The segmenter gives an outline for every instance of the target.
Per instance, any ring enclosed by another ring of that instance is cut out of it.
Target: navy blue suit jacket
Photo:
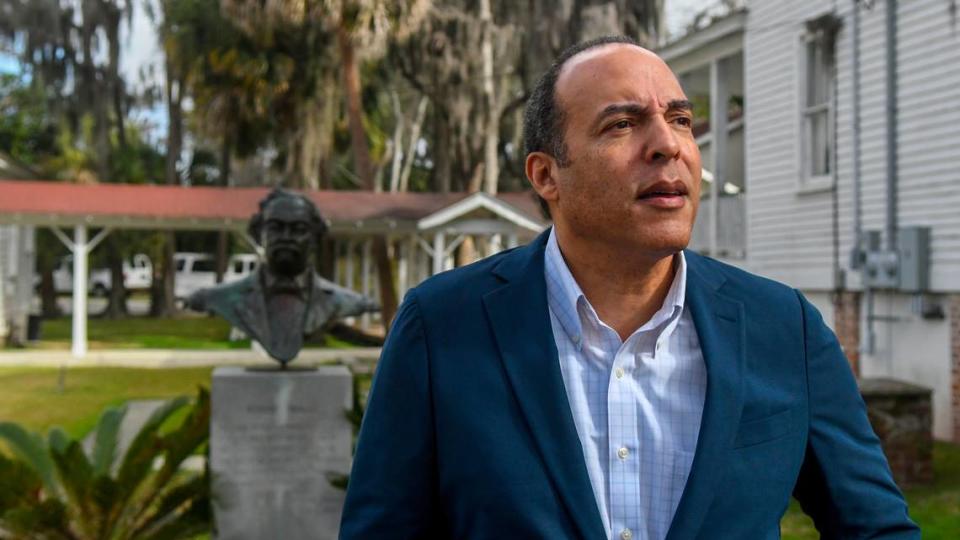
[[[605,535],[564,387],[548,313],[544,272],[546,233],[530,244],[432,278],[408,293],[383,349],[361,428],[342,519],[341,539],[457,538],[602,539]],[[865,414],[865,407],[839,344],[814,307],[793,289],[688,251],[687,302],[701,342],[708,378],[702,423],[692,468],[667,539],[779,539],[779,522],[794,494],[825,538],[920,538]]]

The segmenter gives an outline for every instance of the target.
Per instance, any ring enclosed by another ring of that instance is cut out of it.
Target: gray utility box
[[[930,267],[930,227],[904,227],[899,230],[898,237],[899,265],[900,282],[899,287],[900,291],[917,293],[927,291],[929,287]]]
[[[876,289],[895,289],[899,286],[898,265],[898,255],[896,251],[881,250],[881,233],[877,231],[866,231],[862,240],[864,249],[863,256],[863,281],[865,286]]]
[[[865,231],[861,241],[861,251],[854,251],[853,263],[862,263],[863,282],[866,287],[877,289],[895,289],[903,292],[916,293],[926,292],[929,287],[930,265],[930,244],[931,236],[929,227],[910,226],[898,230],[896,251],[883,250],[880,244],[881,233],[877,231]],[[855,268],[860,265],[854,264]]]

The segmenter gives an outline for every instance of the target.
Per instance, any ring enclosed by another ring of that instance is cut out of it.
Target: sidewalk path
[[[84,359],[74,359],[69,350],[17,350],[0,352],[0,367],[59,367],[63,365],[70,367],[127,367],[150,368],[198,367],[226,365],[275,365],[276,363],[257,351],[247,349],[213,350],[137,349],[125,350],[90,350]],[[347,365],[373,363],[380,357],[380,347],[345,349],[303,349],[292,366],[306,366],[339,361]]]

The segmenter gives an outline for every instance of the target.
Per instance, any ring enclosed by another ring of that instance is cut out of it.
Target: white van
[[[185,299],[198,290],[216,285],[216,265],[215,258],[209,254],[199,253],[181,252],[174,255],[175,277],[175,298],[180,299]],[[260,259],[254,254],[235,254],[229,258],[224,278],[225,283],[243,279],[256,270]]]
[[[124,286],[128,291],[149,289],[152,283],[152,264],[148,256],[144,254],[135,254],[132,259],[123,261]],[[57,293],[66,294],[73,292],[73,259],[71,254],[61,258],[53,272],[54,287]],[[111,288],[112,282],[110,270],[106,268],[90,269],[88,283],[88,291],[97,296],[105,296]]]

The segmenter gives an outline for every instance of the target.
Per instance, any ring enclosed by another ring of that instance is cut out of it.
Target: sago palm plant
[[[154,412],[122,453],[118,449],[120,426],[126,411],[125,407],[108,409],[103,412],[94,431],[94,444],[88,456],[80,441],[71,439],[59,428],[51,429],[46,439],[13,423],[0,422],[0,437],[13,455],[9,458],[0,453],[0,538],[23,539],[109,540],[189,538],[211,530],[209,475],[207,468],[201,473],[180,470],[184,460],[200,449],[208,440],[210,404],[208,392],[201,388],[194,403],[186,396],[170,400]],[[170,417],[189,404],[189,409],[183,421],[171,430],[161,429]]]

